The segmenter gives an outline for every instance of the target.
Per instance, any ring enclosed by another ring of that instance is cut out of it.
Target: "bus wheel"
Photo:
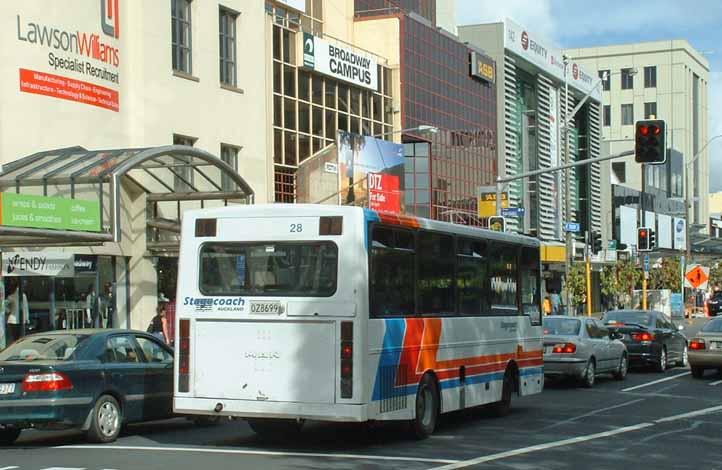
[[[304,420],[282,419],[274,419],[252,418],[247,420],[249,425],[253,431],[263,437],[276,438],[297,434],[301,429],[304,423]]]
[[[501,400],[491,405],[491,411],[493,415],[499,417],[505,416],[510,413],[512,395],[514,388],[514,373],[511,367],[507,367],[503,378],[503,382]]]
[[[433,432],[436,426],[439,414],[440,404],[438,388],[431,374],[425,374],[420,383],[416,394],[415,417],[411,423],[413,436],[418,439],[424,439],[430,436]]]

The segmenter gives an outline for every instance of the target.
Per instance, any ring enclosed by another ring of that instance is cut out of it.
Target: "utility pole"
[[[563,54],[564,72],[564,152],[565,157],[564,162],[566,166],[570,163],[569,152],[569,135],[570,119],[568,115],[569,107],[568,67],[569,63],[569,56]],[[565,280],[567,303],[566,301],[568,314],[572,303],[572,295],[568,285],[573,257],[571,232],[565,231],[566,242],[565,271]],[[563,223],[571,222],[570,179],[570,170],[566,167],[564,176],[565,198],[564,220],[560,222]]]
[[[591,255],[592,253],[591,246],[594,242],[592,238],[592,234],[590,231],[586,231],[585,240],[586,238],[586,245],[585,249],[586,253],[586,261],[585,265],[586,277],[586,286],[587,294],[586,298],[587,310],[587,316],[592,316],[592,307],[591,284]]]

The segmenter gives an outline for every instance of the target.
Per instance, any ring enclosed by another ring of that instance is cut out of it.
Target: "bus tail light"
[[[190,353],[190,320],[186,319],[181,319],[179,322],[179,349],[178,388],[178,392],[187,393],[189,390],[189,375]]]
[[[352,398],[353,392],[353,322],[341,322],[341,377],[340,382],[341,388],[341,398]]]

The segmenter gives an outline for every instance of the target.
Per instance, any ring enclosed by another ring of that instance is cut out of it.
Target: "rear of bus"
[[[364,217],[362,208],[350,207],[273,204],[188,211],[184,216],[178,275],[174,411],[183,414],[216,415],[250,418],[311,419],[342,421],[364,421],[367,409],[362,404],[362,373],[365,360],[359,345],[366,343],[366,332],[355,323],[367,306],[367,259],[364,247]]]

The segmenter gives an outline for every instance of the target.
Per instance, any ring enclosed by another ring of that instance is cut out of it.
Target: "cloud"
[[[524,26],[533,25],[534,32],[545,36],[551,39],[555,39],[557,27],[557,23],[552,11],[551,0],[537,0],[533,1],[523,0],[459,0],[457,4],[457,22],[461,25],[497,22],[502,21],[507,17]]]

